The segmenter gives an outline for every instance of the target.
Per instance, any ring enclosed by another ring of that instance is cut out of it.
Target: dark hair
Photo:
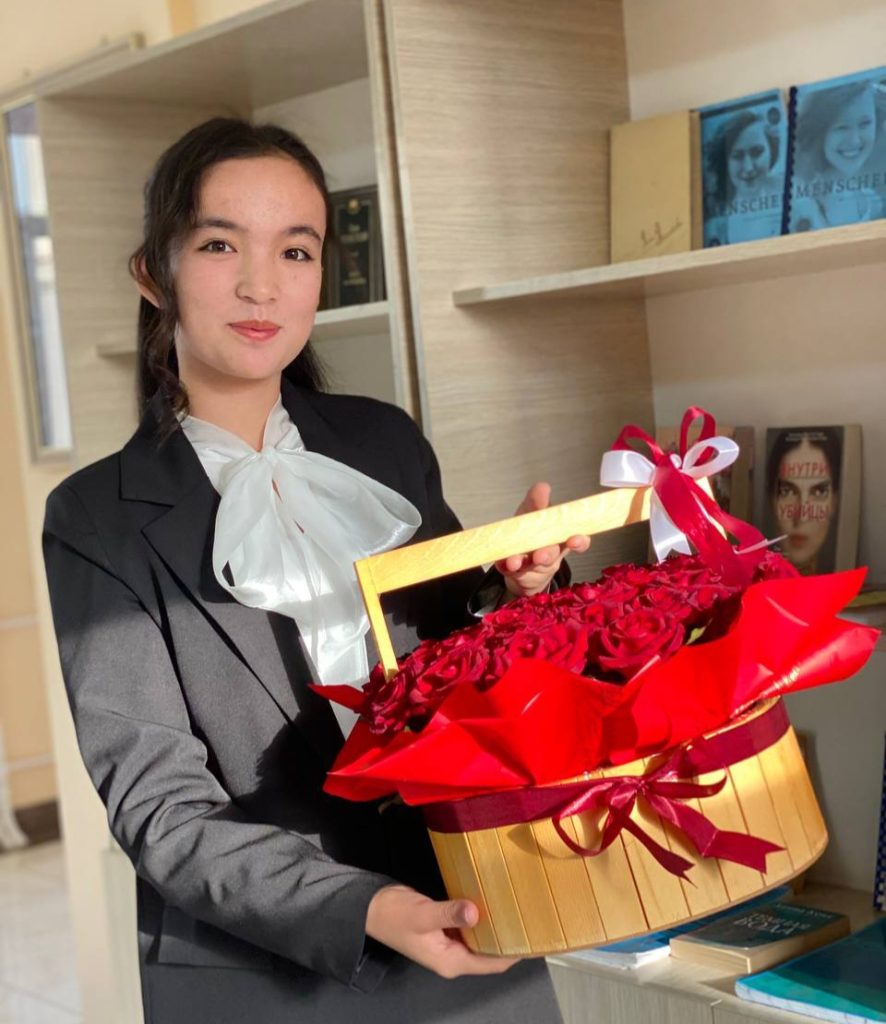
[[[705,164],[713,186],[708,190],[715,195],[718,201],[729,202],[734,196],[734,187],[729,172],[729,157],[738,138],[745,129],[759,122],[762,126],[770,150],[769,170],[775,166],[779,155],[779,140],[777,132],[769,125],[761,113],[751,110],[742,110],[721,125],[705,148]]]
[[[876,83],[868,79],[814,91],[806,96],[799,106],[797,117],[797,136],[796,165],[798,173],[807,179],[826,168],[828,162],[824,154],[824,142],[828,131],[844,106],[868,92],[873,96],[875,109],[875,132],[879,131],[878,120],[882,115],[878,101],[879,93]]]
[[[787,453],[807,441],[811,447],[819,449],[828,463],[833,490],[839,494],[840,486],[842,454],[841,440],[836,429],[820,428],[789,428],[779,432],[768,455],[766,475],[767,498],[771,499],[776,494],[781,463]]]
[[[162,439],[174,430],[179,415],[188,413],[188,395],[178,375],[177,359],[173,341],[179,314],[172,270],[173,251],[195,223],[203,174],[221,161],[281,154],[292,158],[309,176],[324,197],[327,217],[326,244],[334,244],[330,236],[333,224],[329,193],[321,165],[313,153],[294,133],[273,124],[254,125],[242,119],[215,117],[192,128],[162,154],[144,188],[144,241],[129,258],[129,272],[137,281],[145,271],[162,304],[159,309],[142,296],[140,302],[137,333],[138,365],[137,394],[140,417],[153,397],[160,391],[164,399],[159,432]],[[309,343],[282,373],[290,381],[316,391],[326,388],[325,374]]]

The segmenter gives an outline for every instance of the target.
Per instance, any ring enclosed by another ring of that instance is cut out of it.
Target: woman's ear
[[[147,270],[144,254],[138,258],[135,264],[134,271],[134,278],[140,295],[158,309],[162,308],[162,302],[159,291]]]

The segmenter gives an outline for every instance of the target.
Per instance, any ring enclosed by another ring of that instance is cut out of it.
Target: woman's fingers
[[[485,974],[500,973],[515,963],[514,959],[474,954],[451,932],[455,929],[471,927],[479,920],[479,909],[469,900],[435,901],[405,886],[396,884],[384,887],[373,896],[368,908],[366,926],[367,934],[443,977],[452,978],[465,974]]]

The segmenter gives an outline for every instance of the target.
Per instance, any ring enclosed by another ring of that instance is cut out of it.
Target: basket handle
[[[561,543],[568,537],[579,534],[595,535],[649,518],[650,489],[620,488],[550,507],[371,556],[355,562],[355,569],[380,659],[388,679],[396,672],[398,667],[380,602],[380,595],[386,592],[504,559],[514,554]]]

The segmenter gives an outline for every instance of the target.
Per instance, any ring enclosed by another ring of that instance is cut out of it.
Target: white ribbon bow
[[[419,512],[405,497],[353,468],[307,449],[280,401],[270,415],[261,452],[253,450],[245,441],[214,425],[189,417],[181,424],[221,496],[216,519],[212,563],[216,580],[238,601],[248,606],[277,612],[295,619],[322,684],[360,684],[369,676],[365,639],[369,625],[352,564],[357,560],[407,542],[422,522]]]
[[[696,480],[711,476],[725,469],[735,461],[739,453],[739,446],[732,440],[721,435],[694,443],[683,459],[674,452],[668,456],[677,469]],[[647,458],[634,450],[609,450],[602,457],[600,479],[602,485],[610,487],[650,487],[657,467]],[[676,527],[657,495],[653,490],[650,505],[650,531],[652,543],[659,561],[664,560],[671,551],[691,555],[692,549],[684,533]],[[702,464],[697,464],[703,453],[712,448],[717,455]]]

